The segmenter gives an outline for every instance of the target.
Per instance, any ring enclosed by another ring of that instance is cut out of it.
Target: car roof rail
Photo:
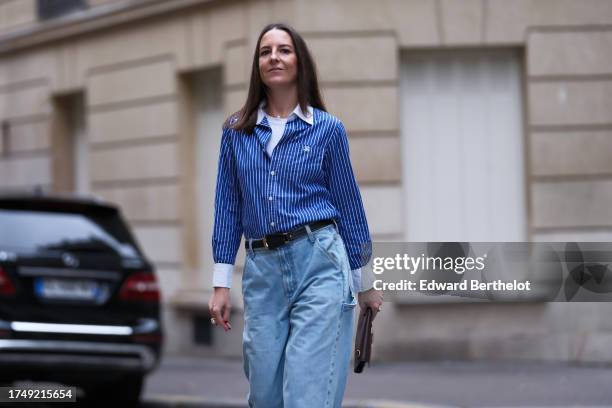
[[[65,192],[53,192],[41,185],[35,185],[32,187],[14,187],[0,188],[0,196],[15,196],[17,195],[27,197],[27,196],[44,198],[45,197],[54,198],[77,199],[94,201],[98,203],[105,203],[105,200],[101,196],[91,193]]]
[[[36,185],[32,187],[4,187],[0,188],[0,196],[5,195],[14,195],[35,196],[39,196],[41,197],[49,194],[42,185]]]
[[[62,200],[77,202],[81,202],[83,204],[91,204],[105,207],[118,209],[118,205],[116,203],[110,202],[98,195],[91,193],[83,193],[69,192],[59,193],[47,190],[42,186],[38,185],[33,188],[25,188],[21,187],[13,188],[0,188],[0,200],[20,200],[35,199],[55,201]]]

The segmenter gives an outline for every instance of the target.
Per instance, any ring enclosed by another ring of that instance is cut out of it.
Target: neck
[[[268,114],[272,116],[285,118],[289,116],[294,109],[298,102],[297,93],[297,88],[294,86],[288,88],[272,89],[269,90],[267,96],[267,103],[266,110]]]

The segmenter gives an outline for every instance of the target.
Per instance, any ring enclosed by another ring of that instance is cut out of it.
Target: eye
[[[291,52],[291,50],[287,48],[283,48],[282,50],[281,48],[281,52],[284,54],[290,54]]]
[[[264,56],[268,54],[269,54],[269,50],[267,49],[260,51],[260,55],[259,53],[260,56]]]

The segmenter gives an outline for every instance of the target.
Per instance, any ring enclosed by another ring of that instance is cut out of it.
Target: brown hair
[[[251,134],[256,124],[259,105],[266,96],[266,87],[261,78],[259,70],[259,49],[262,38],[269,30],[276,29],[285,31],[292,39],[297,59],[297,81],[298,103],[303,112],[307,111],[308,105],[321,110],[326,111],[319,89],[315,63],[302,36],[294,29],[285,23],[272,23],[263,28],[258,38],[254,53],[249,88],[246,102],[242,108],[228,118],[224,126],[237,130],[242,130]]]

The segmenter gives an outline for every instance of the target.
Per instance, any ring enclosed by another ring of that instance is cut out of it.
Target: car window
[[[111,234],[109,229],[105,229],[99,219],[95,221],[82,214],[53,212],[10,210],[0,210],[0,247],[19,248],[31,250],[58,250],[80,252],[113,252],[125,257],[138,257],[138,252],[128,234]]]

